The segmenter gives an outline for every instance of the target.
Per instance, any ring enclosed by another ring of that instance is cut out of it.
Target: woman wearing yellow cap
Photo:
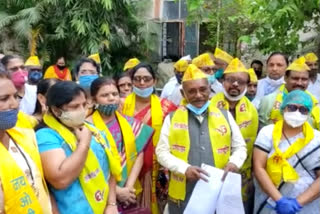
[[[175,110],[176,106],[166,99],[161,99],[154,94],[154,88],[156,81],[155,73],[150,65],[141,63],[133,68],[131,75],[133,82],[133,93],[127,96],[123,105],[122,113],[126,115],[131,116],[151,126],[155,131],[152,142],[147,145],[144,155],[144,165],[141,172],[143,192],[142,195],[144,202],[144,206],[151,208],[153,214],[158,214],[158,207],[156,199],[156,184],[159,166],[154,153],[154,148],[157,144],[159,139],[160,129],[161,129],[164,117],[171,111]]]

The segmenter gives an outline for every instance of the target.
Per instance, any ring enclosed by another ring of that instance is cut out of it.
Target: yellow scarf
[[[282,115],[280,111],[280,107],[283,101],[283,94],[287,94],[288,92],[286,88],[284,83],[279,89],[276,99],[273,105],[273,107],[270,113],[270,120],[274,123],[275,123],[280,120],[283,119]],[[309,94],[312,99],[313,103],[313,107],[311,112],[311,116],[313,120],[312,126],[316,129],[319,130],[320,128],[320,108],[318,105],[319,102],[318,101],[310,92],[306,91],[304,91],[308,94]]]
[[[128,122],[121,114],[116,111],[115,113],[119,123],[122,134],[123,139],[123,143],[125,147],[126,160],[127,168],[127,175],[129,176],[131,172],[133,166],[137,157],[137,153],[135,143],[135,136],[132,129],[131,125]],[[99,112],[97,110],[93,113],[92,117],[94,125],[101,131],[105,133],[107,139],[110,144],[113,155],[117,158],[119,163],[121,163],[121,159],[117,149],[117,146],[115,141],[111,133],[104,122]],[[135,184],[136,194],[137,196],[142,190],[141,185],[138,179],[137,179]],[[122,133],[125,132],[125,134]]]
[[[84,167],[81,172],[79,176],[79,180],[84,193],[94,213],[103,213],[107,203],[109,191],[108,183],[105,178],[99,163],[94,153],[90,147]],[[75,135],[68,129],[60,123],[51,115],[45,114],[43,119],[45,123],[49,128],[53,129],[59,133],[59,134],[69,146],[73,152],[75,151],[77,146],[77,139]],[[94,137],[97,142],[101,144],[105,151],[109,161],[110,171],[118,180],[121,179],[121,168],[120,164],[112,155],[112,153],[107,146],[106,142],[99,132],[94,128],[87,124],[85,124],[88,129],[92,132]]]
[[[43,212],[42,207],[33,189],[29,183],[27,178],[24,173],[15,161],[8,151],[0,141],[0,155],[1,159],[0,170],[0,174],[4,195],[5,213],[27,213],[42,214]],[[43,184],[45,189],[45,192],[49,195],[43,174],[40,156],[37,148],[33,129],[22,127],[15,127],[6,131],[14,141],[28,154],[35,164],[41,175]],[[50,204],[49,198],[47,198],[47,201],[40,199],[45,203]]]
[[[153,137],[153,144],[155,148],[157,144],[159,139],[163,121],[163,113],[160,99],[154,94],[153,93],[150,97],[151,101],[151,125],[152,127],[155,131]],[[152,180],[152,202],[151,206],[152,212],[153,214],[157,214],[158,213],[158,209],[156,197],[156,182],[158,174],[159,165],[157,161],[156,156],[157,155],[153,154],[153,159]],[[125,100],[122,113],[126,115],[134,117],[136,99],[136,95],[134,93],[130,93]]]
[[[208,109],[208,129],[210,130],[209,134],[211,143],[212,151],[215,167],[222,169],[228,163],[230,155],[231,143],[231,131],[228,122],[220,110],[213,105],[210,105]],[[171,123],[169,135],[170,153],[176,157],[188,163],[188,158],[190,147],[190,141],[188,119],[188,111],[185,106],[180,106],[176,111],[171,119]],[[172,171],[170,175],[169,188],[169,196],[176,200],[184,200],[186,193],[186,179],[185,175],[173,172]]]
[[[274,126],[272,135],[273,145],[275,151],[267,161],[267,172],[271,179],[274,184],[278,187],[283,179],[284,182],[294,182],[299,179],[299,175],[287,160],[304,148],[314,137],[314,133],[312,128],[308,122],[304,123],[303,128],[303,133],[306,138],[299,138],[292,144],[289,147],[284,153],[278,147],[281,139],[283,127],[283,120],[279,120]]]

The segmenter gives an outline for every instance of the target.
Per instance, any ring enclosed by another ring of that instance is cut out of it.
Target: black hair
[[[283,57],[285,60],[288,67],[289,63],[288,56],[285,54],[281,52],[274,52],[272,53],[271,53],[266,62],[267,62],[267,65],[269,61],[273,56],[278,55],[279,55],[283,56]]]
[[[285,77],[289,77],[291,73],[291,70],[286,70],[285,75]],[[310,72],[307,72],[309,75],[310,77]]]
[[[0,65],[0,79],[11,79],[9,72],[8,72],[5,67],[1,62]]]
[[[85,63],[91,63],[96,69],[98,74],[100,74],[100,66],[98,66],[98,65],[93,59],[87,58],[81,58],[77,63],[74,69],[74,72],[76,75],[77,76],[79,72],[81,66]]]
[[[110,77],[100,77],[96,79],[92,82],[91,86],[90,91],[92,97],[95,97],[100,89],[102,87],[106,85],[114,85],[118,90],[115,80]]]
[[[148,71],[152,76],[155,81],[156,77],[156,74],[151,65],[149,64],[144,63],[140,63],[132,69],[131,74],[131,79],[133,79],[135,73],[141,68],[146,68]]]
[[[46,103],[49,108],[54,106],[59,108],[66,104],[70,103],[74,98],[82,93],[86,96],[85,90],[80,86],[76,83],[71,81],[62,81],[55,84],[51,87],[49,89],[47,93],[46,98],[47,99]]]
[[[251,68],[253,64],[258,64],[262,66],[263,68],[263,64],[262,61],[256,59],[252,61],[250,66]]]
[[[127,72],[121,72],[117,74],[114,78],[115,79],[117,86],[119,81],[119,80],[124,77],[129,77],[131,80],[131,77],[130,72],[126,71]]]
[[[6,69],[8,65],[10,61],[11,60],[16,58],[21,59],[22,59],[22,57],[17,55],[6,55],[1,59],[1,63],[5,66]]]
[[[42,79],[37,85],[37,95],[40,94],[44,96],[46,96],[47,92],[48,92],[49,88],[61,80],[53,78],[49,78],[47,79]],[[42,108],[40,103],[38,99],[37,98],[34,114],[41,114],[42,112]]]

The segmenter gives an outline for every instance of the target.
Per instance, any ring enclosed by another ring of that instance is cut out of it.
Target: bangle
[[[113,202],[115,203],[108,203],[108,205],[113,206],[117,206],[117,203]]]

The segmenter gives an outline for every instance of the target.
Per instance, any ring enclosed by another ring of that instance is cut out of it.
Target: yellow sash
[[[304,123],[303,128],[303,132],[305,139],[299,138],[292,144],[289,147],[284,153],[278,147],[281,139],[283,127],[283,120],[280,120],[275,124],[272,135],[273,145],[275,151],[267,161],[267,165],[266,170],[272,181],[278,188],[282,180],[285,182],[294,182],[299,179],[299,175],[287,160],[297,153],[307,145],[314,137],[314,133],[312,128],[308,122]]]
[[[121,114],[116,111],[115,113],[119,123],[121,130],[123,139],[123,143],[125,147],[126,160],[127,168],[127,175],[129,176],[131,172],[133,166],[137,157],[137,154],[135,142],[135,136],[132,129],[130,124],[128,122]],[[111,133],[104,122],[99,112],[97,110],[93,113],[92,117],[94,125],[101,131],[105,133],[107,139],[110,144],[113,155],[118,159],[119,163],[121,163],[121,159],[120,156],[118,152],[116,143]],[[136,190],[136,194],[137,196],[140,192],[141,194],[142,189],[141,185],[138,179],[137,179],[135,184],[134,187]]]
[[[222,169],[228,162],[230,154],[231,144],[231,134],[230,127],[226,119],[219,109],[214,106],[215,105],[210,105],[208,109],[208,125],[211,144],[212,148],[215,167]],[[185,106],[180,106],[176,111],[173,116],[171,120],[171,124],[170,128],[169,137],[170,151],[172,155],[187,162],[190,148],[189,126],[188,123],[188,111]],[[169,196],[174,199],[179,200],[184,200],[186,193],[186,179],[185,175],[177,173],[171,172],[170,176],[169,187]]]
[[[275,123],[280,120],[283,119],[282,115],[280,111],[280,107],[283,101],[283,93],[288,93],[287,89],[286,89],[284,83],[279,89],[276,99],[273,105],[273,107],[270,113],[270,120],[274,123]],[[319,130],[320,118],[320,109],[318,105],[319,102],[318,101],[310,92],[306,91],[305,92],[311,96],[313,103],[313,108],[311,112],[311,116],[313,120],[313,123],[311,124],[315,129]]]
[[[155,148],[159,140],[161,128],[162,128],[163,118],[163,113],[160,99],[154,94],[153,93],[150,97],[151,101],[151,126],[155,131],[153,137],[153,144]],[[152,180],[152,202],[151,206],[152,212],[153,214],[157,214],[158,212],[157,200],[156,195],[156,184],[158,173],[159,165],[157,161],[156,156],[157,155],[153,154],[153,159]],[[122,113],[129,116],[134,117],[136,99],[136,95],[134,93],[130,93],[125,100]]]
[[[104,175],[97,159],[94,153],[90,147],[84,167],[81,172],[79,176],[79,180],[84,193],[94,213],[103,213],[107,203],[109,190],[108,181],[107,183]],[[45,114],[43,119],[45,123],[49,128],[53,129],[59,133],[59,134],[69,146],[73,152],[76,150],[77,144],[77,139],[75,135],[68,129],[60,123],[52,116],[48,114]],[[115,179],[121,179],[121,168],[120,164],[112,155],[112,153],[107,146],[105,139],[101,135],[98,130],[87,124],[86,123],[86,127],[89,128],[95,138],[96,141],[102,145],[105,150],[107,156],[109,161],[109,165],[111,173],[117,178]]]
[[[0,141],[0,155],[1,159],[0,170],[0,174],[4,196],[5,209],[5,213],[18,213],[35,214],[39,214],[43,213],[43,211],[39,201],[33,189],[29,183],[27,178],[24,173],[15,161],[8,151]],[[16,127],[6,131],[10,136],[30,157],[35,164],[41,175],[43,184],[46,192],[48,193],[47,187],[44,179],[41,162],[40,156],[36,144],[33,129],[22,127]],[[49,200],[44,203],[50,204]]]

